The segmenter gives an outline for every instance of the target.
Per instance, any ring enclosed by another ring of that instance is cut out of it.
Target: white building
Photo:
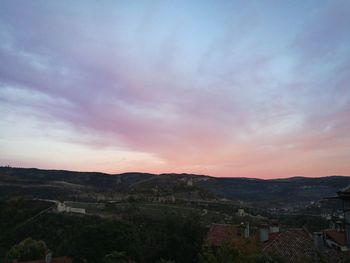
[[[67,205],[64,203],[58,202],[57,205],[57,211],[60,212],[66,212],[77,213],[86,214],[86,212],[85,208],[81,208],[71,207]]]
[[[243,208],[239,208],[237,212],[237,216],[242,217],[246,215],[246,214]]]

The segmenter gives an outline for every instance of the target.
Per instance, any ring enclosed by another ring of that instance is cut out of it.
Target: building
[[[348,253],[343,253],[341,247],[345,242],[345,235],[341,238],[341,233],[335,234],[336,230],[326,230],[323,232],[316,232],[312,234],[303,228],[291,229],[280,231],[278,221],[276,220],[272,220],[268,223],[260,225],[258,231],[250,235],[249,223],[247,222],[239,226],[235,226],[227,224],[212,224],[208,232],[205,244],[207,246],[219,247],[228,242],[233,238],[238,237],[242,237],[246,238],[250,236],[260,243],[261,252],[271,254],[283,258],[284,262],[289,263],[310,262],[332,262],[336,263],[345,262],[344,260],[348,255]]]
[[[246,214],[243,208],[239,208],[237,211],[237,216],[242,217],[246,215]]]
[[[87,209],[83,208],[72,207],[68,205],[64,202],[65,203],[59,202],[57,204],[57,211],[60,212],[66,212],[77,213],[86,214],[86,210]]]
[[[268,240],[262,243],[262,251],[267,252],[271,254],[276,255],[284,259],[287,263],[310,262],[333,262],[342,262],[347,255],[336,250],[324,246],[324,237],[322,232],[316,232],[312,235],[305,229],[288,229],[288,230],[276,233],[271,233]]]
[[[188,187],[192,187],[193,186],[193,182],[192,178],[189,178],[186,183]]]
[[[303,262],[313,258],[313,241],[309,234],[305,230],[301,229],[291,229],[286,231],[275,233],[268,234],[267,238],[262,241],[260,237],[262,247],[262,251],[267,252],[288,260],[288,262]]]
[[[348,247],[347,246],[345,233],[344,231],[340,231],[333,229],[323,230],[324,235],[324,239],[327,246],[341,251],[348,251]]]
[[[275,219],[273,219],[270,221],[269,228],[270,233],[278,233],[280,231],[279,226],[279,221]]]

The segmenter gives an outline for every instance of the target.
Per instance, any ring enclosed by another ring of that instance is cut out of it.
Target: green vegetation
[[[89,262],[101,262],[102,258],[106,262],[123,262],[123,255],[127,258],[139,262],[156,262],[162,259],[185,263],[196,262],[197,256],[200,252],[206,230],[201,224],[196,214],[186,217],[179,216],[175,214],[168,214],[158,218],[146,216],[136,210],[127,217],[120,219],[104,219],[99,217],[86,215],[59,214],[51,212],[41,214],[28,222],[24,217],[20,217],[12,224],[8,217],[1,214],[3,219],[0,226],[7,226],[11,225],[7,235],[1,236],[0,245],[3,249],[1,253],[0,258],[5,258],[6,254],[18,255],[12,251],[18,251],[18,246],[12,247],[23,240],[28,243],[27,237],[37,240],[44,240],[47,245],[53,252],[54,256],[70,256],[77,262],[81,262],[85,259]],[[12,207],[13,201],[2,203],[2,207],[10,214],[14,214],[18,211],[25,210],[29,218],[38,213],[36,209],[23,209],[27,206],[36,206],[36,201],[17,200]],[[39,258],[43,258],[41,253]]]
[[[30,258],[22,256],[19,251],[24,244],[34,243],[33,247],[41,247],[37,244],[43,244],[53,252],[53,256],[69,256],[76,262],[102,262],[106,263],[117,262],[123,263],[129,260],[146,263],[200,263],[225,262],[223,258],[235,257],[236,262],[264,262],[266,256],[261,254],[255,243],[250,240],[236,240],[231,242],[229,249],[225,247],[215,252],[209,248],[203,250],[204,239],[207,231],[208,215],[212,218],[214,211],[209,211],[204,217],[201,213],[201,209],[171,204],[147,204],[136,201],[129,203],[106,204],[106,206],[101,206],[102,215],[111,214],[114,215],[106,218],[97,216],[76,214],[58,213],[48,210],[52,204],[40,201],[30,201],[22,199],[0,202],[1,207],[7,214],[1,213],[0,230],[6,235],[0,235],[0,259],[7,255],[9,259],[17,257],[22,258]],[[43,258],[43,248],[39,252],[32,253],[30,259]],[[218,222],[221,214],[217,212]],[[9,219],[12,214],[13,220]]]
[[[76,172],[68,171],[0,167],[0,182],[4,182],[0,187],[0,201],[15,196],[25,196],[29,198],[39,198],[96,202],[100,200],[115,200],[126,199],[130,194],[135,199],[156,199],[160,197],[169,197],[173,196],[178,200],[217,200],[224,198],[231,200],[238,200],[248,203],[254,202],[254,208],[280,208],[305,206],[326,197],[334,196],[336,192],[345,186],[350,184],[350,177],[334,176],[319,178],[302,178],[304,177],[281,179],[265,180],[242,178],[217,178],[198,175],[180,174],[163,174],[159,175],[143,173],[129,173],[114,175],[99,173]],[[308,212],[318,211],[316,208]]]
[[[18,259],[20,261],[26,261],[44,258],[47,250],[47,247],[44,241],[40,240],[39,241],[31,239],[32,238],[27,238],[11,248],[7,254],[6,258],[10,261],[14,259]]]
[[[199,263],[262,263],[281,263],[284,262],[280,259],[267,254],[261,253],[255,239],[233,238],[231,240],[220,247],[208,247],[204,249],[199,258]]]
[[[0,212],[0,262],[17,258],[21,260],[27,259],[42,258],[46,248],[52,249],[53,256],[69,256],[76,262],[101,262],[105,263],[134,261],[140,263],[170,263],[281,262],[269,255],[263,254],[252,239],[235,239],[219,248],[214,248],[203,246],[208,227],[213,223],[226,223],[238,225],[249,220],[252,233],[256,233],[258,226],[269,218],[279,219],[281,228],[297,228],[306,227],[311,233],[328,227],[327,221],[319,216],[322,213],[329,213],[334,209],[341,209],[340,203],[333,200],[318,201],[321,197],[332,196],[341,187],[350,182],[349,177],[307,178],[294,178],[279,180],[263,180],[239,178],[214,178],[194,175],[178,174],[164,174],[160,175],[137,173],[110,175],[98,173],[86,173],[0,167]],[[52,202],[32,200],[38,198],[75,201],[65,203],[68,207],[84,208],[87,214],[57,213]],[[243,218],[235,215],[238,207],[244,208],[247,213]]]
[[[329,227],[329,223],[326,219],[319,216],[299,215],[290,215],[286,216],[281,216],[279,219],[280,223],[284,226],[288,228],[300,228],[304,227],[308,229],[311,233],[325,229]]]

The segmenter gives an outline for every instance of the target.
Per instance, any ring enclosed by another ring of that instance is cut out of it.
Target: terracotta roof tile
[[[313,253],[313,241],[309,234],[305,230],[301,229],[293,229],[277,233],[276,233],[267,241],[263,245],[263,251],[269,252],[280,256],[284,258],[289,259],[289,262],[299,262],[308,258],[312,257]]]
[[[342,231],[337,231],[333,229],[328,229],[330,230],[324,230],[326,237],[332,240],[341,246],[347,245],[346,244],[345,233]]]
[[[340,260],[342,260],[346,254],[340,252],[333,249],[324,248],[318,252],[314,246],[313,239],[309,232],[303,229],[291,229],[282,232],[271,234],[269,240],[262,244],[262,250],[279,256],[283,258],[286,262],[290,263],[305,262],[314,262],[318,255],[327,260],[327,262],[344,262]]]

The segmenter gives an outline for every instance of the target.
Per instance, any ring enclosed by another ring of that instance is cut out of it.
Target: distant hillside
[[[262,180],[258,179],[236,178],[214,178],[213,180],[201,182],[200,186],[208,188],[215,194],[219,196],[224,196],[231,199],[238,199],[247,201],[258,202],[275,200],[276,202],[293,203],[315,201],[328,197],[335,196],[337,191],[350,184],[350,177],[342,176],[328,176],[330,177],[316,178],[306,178],[302,177],[296,178],[280,179]]]
[[[302,203],[319,200],[326,197],[334,196],[338,190],[350,185],[350,177],[344,176],[333,176],[318,178],[295,177],[284,179],[274,179],[268,180],[244,178],[219,178],[199,175],[185,174],[162,174],[158,175],[146,173],[126,173],[113,175],[109,174],[92,172],[77,172],[57,170],[44,170],[32,168],[22,168],[0,167],[0,198],[6,198],[14,196],[24,196],[55,199],[94,198],[106,198],[112,199],[119,195],[132,194],[157,195],[174,195],[195,198],[222,198],[252,202],[272,202],[281,204]]]

